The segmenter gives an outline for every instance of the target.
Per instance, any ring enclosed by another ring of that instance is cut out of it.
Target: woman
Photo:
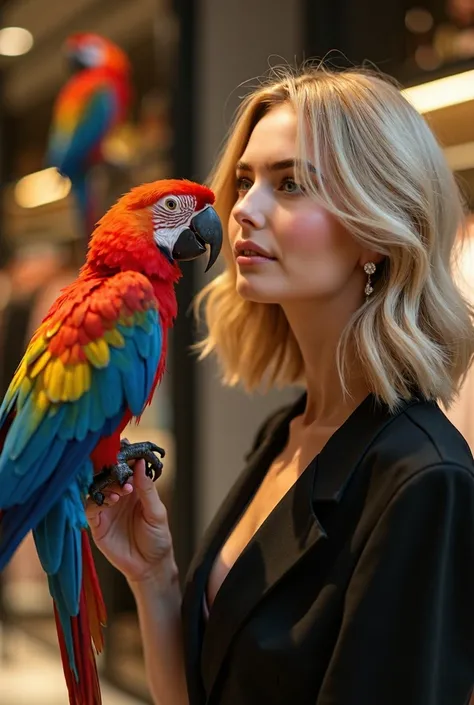
[[[456,183],[427,124],[392,84],[376,75],[353,70],[341,74],[319,69],[265,84],[245,100],[212,180],[221,219],[229,224],[225,271],[203,291],[209,333],[202,353],[218,352],[227,383],[246,385],[302,383],[305,391],[296,404],[270,418],[258,432],[246,466],[208,531],[189,571],[182,605],[164,506],[138,463],[134,483],[111,491],[106,508],[89,507],[92,534],[99,548],[128,579],[137,600],[151,690],[158,704],[256,705],[286,703],[328,705],[466,705],[474,682],[474,465],[468,446],[435,403],[449,405],[471,361],[474,345],[471,311],[454,285],[450,268],[456,236],[464,218]]]

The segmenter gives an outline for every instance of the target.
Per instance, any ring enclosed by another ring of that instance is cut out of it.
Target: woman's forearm
[[[182,640],[181,617],[181,594],[177,569],[173,559],[168,567],[152,580],[138,583],[130,583],[137,605],[144,650],[145,663],[148,681],[155,705],[189,705],[186,683]]]

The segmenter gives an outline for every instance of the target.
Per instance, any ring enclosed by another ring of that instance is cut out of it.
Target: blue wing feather
[[[97,147],[112,125],[117,111],[117,97],[113,89],[106,87],[102,85],[91,97],[72,133],[68,133],[59,125],[55,125],[51,135],[47,158],[48,165],[57,167],[60,172],[72,179],[76,178],[78,174],[83,171],[92,150]]]
[[[0,507],[5,510],[15,505],[14,511],[7,511],[2,518],[2,530],[0,538],[0,570],[2,569],[28,531],[37,526],[57,499],[69,487],[100,438],[113,434],[128,407],[136,417],[141,414],[150,393],[161,354],[161,326],[155,323],[150,330],[149,356],[145,359],[139,354],[133,336],[126,336],[124,348],[111,348],[109,368],[93,369],[91,389],[76,402],[62,403],[54,415],[46,414],[32,435],[28,434],[29,416],[34,410],[31,394],[9,429],[3,451],[0,456]],[[156,312],[151,309],[146,316],[151,321],[156,320]],[[72,404],[77,405],[77,414],[69,410]],[[136,331],[138,326],[129,326]]]

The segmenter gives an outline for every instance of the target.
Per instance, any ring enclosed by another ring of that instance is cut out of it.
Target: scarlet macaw
[[[69,37],[66,42],[66,54],[74,73],[61,90],[54,105],[46,161],[49,166],[55,166],[62,175],[69,178],[86,233],[91,233],[96,219],[96,210],[88,183],[89,170],[103,159],[101,147],[104,139],[112,129],[125,120],[131,99],[130,64],[124,51],[108,39],[93,33],[78,33]]]
[[[74,283],[63,290],[32,338],[0,408],[0,508],[0,571],[4,567],[28,531],[33,530],[37,551],[47,576],[54,606],[62,659],[71,702],[75,705],[97,705],[100,695],[92,643],[100,652],[105,612],[89,545],[83,501],[88,493],[99,503],[103,500],[102,488],[112,480],[124,484],[132,473],[126,459],[142,457],[148,461],[147,473],[158,475],[162,465],[152,451],[164,452],[152,444],[121,445],[120,434],[132,418],[141,416],[164,372],[168,332],[178,312],[174,287],[181,275],[177,261],[197,258],[210,246],[209,268],[216,260],[222,243],[222,228],[212,205],[215,196],[208,188],[185,180],[163,180],[137,187],[121,198],[100,220],[90,240],[86,261]]]

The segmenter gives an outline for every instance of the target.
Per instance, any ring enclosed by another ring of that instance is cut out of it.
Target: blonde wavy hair
[[[298,72],[287,70],[264,82],[243,100],[209,183],[216,194],[216,207],[225,229],[236,198],[235,169],[256,123],[275,106],[288,103],[297,114],[298,156],[302,161],[297,176],[309,195],[337,217],[360,244],[386,256],[371,300],[363,304],[347,324],[339,343],[337,355],[340,378],[344,389],[350,348],[357,356],[371,391],[393,408],[417,389],[426,398],[439,400],[448,408],[469,366],[474,348],[473,310],[462,296],[453,279],[453,258],[456,239],[466,220],[461,195],[441,148],[424,119],[407,101],[392,80],[377,73],[363,70],[332,71],[324,66]],[[201,359],[216,350],[222,366],[226,385],[242,384],[249,391],[265,382],[268,387],[304,382],[304,368],[301,353],[280,305],[257,303],[243,299],[236,291],[236,269],[228,243],[224,248],[226,269],[199,293],[194,304],[197,313],[203,303],[208,336],[198,344]],[[316,167],[316,175],[306,167],[307,160]]]

